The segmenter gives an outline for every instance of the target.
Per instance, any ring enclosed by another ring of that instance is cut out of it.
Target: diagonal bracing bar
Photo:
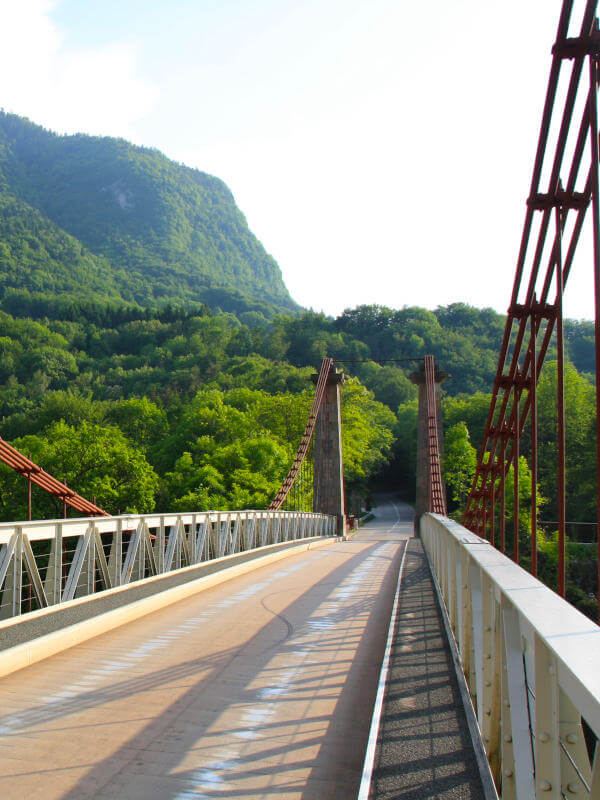
[[[505,550],[506,480],[513,465],[513,503],[512,558],[519,561],[519,459],[523,435],[529,428],[532,487],[531,571],[536,574],[537,456],[537,384],[552,338],[556,334],[557,368],[557,476],[559,567],[558,589],[562,596],[565,592],[566,477],[563,318],[563,298],[587,212],[592,208],[596,326],[596,374],[600,377],[600,247],[597,102],[600,37],[596,16],[597,0],[587,0],[578,20],[573,20],[573,0],[564,0],[552,53],[552,62],[508,315],[481,449],[464,519],[465,525],[495,544],[497,505],[500,500],[500,547]],[[596,417],[600,421],[600,384],[596,381]],[[577,21],[578,36],[568,37],[570,25]],[[600,475],[600,436],[597,429],[597,462]],[[600,512],[600,485],[597,505]]]
[[[274,499],[269,506],[267,510],[278,510],[282,506],[297,478],[308,451],[325,392],[329,376],[333,366],[333,358],[323,358],[317,381],[315,395],[310,411],[306,426],[291,467]]]
[[[15,471],[53,496],[59,499],[87,516],[108,516],[106,512],[95,504],[90,502],[48,473],[5,441],[0,438],[0,460]]]

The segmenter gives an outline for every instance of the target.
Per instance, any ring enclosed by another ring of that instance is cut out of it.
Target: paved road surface
[[[406,507],[382,504],[375,519],[351,541],[328,545],[252,572],[0,680],[0,796],[1,800],[112,798],[174,800],[213,798],[330,800],[356,798],[402,549],[412,532],[412,513]]]

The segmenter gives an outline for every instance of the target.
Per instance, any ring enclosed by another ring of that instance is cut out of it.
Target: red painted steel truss
[[[314,399],[311,408],[306,426],[295,457],[291,467],[274,499],[269,506],[269,510],[276,510],[281,508],[297,478],[308,451],[325,391],[329,375],[333,367],[333,358],[323,358],[317,381]]]
[[[542,366],[555,332],[557,400],[557,488],[559,559],[558,591],[565,595],[565,545],[566,507],[563,297],[588,208],[592,207],[593,261],[596,337],[596,420],[600,419],[600,253],[597,96],[600,37],[596,15],[597,0],[588,0],[578,25],[573,17],[573,0],[564,0],[552,55],[552,62],[514,283],[486,427],[464,520],[464,524],[499,547],[512,549],[513,559],[519,561],[519,469],[513,468],[512,488],[507,486],[509,467],[517,465],[524,443],[531,470],[531,571],[537,574],[537,549],[536,545],[538,449],[537,386]],[[512,547],[508,544],[506,526],[507,494],[512,489]],[[600,465],[600,438],[597,433],[597,460]]]
[[[28,499],[29,515],[31,519],[31,483],[35,484],[63,502],[63,506],[69,505],[86,516],[106,516],[107,512],[87,500],[59,481],[13,447],[0,438],[0,460],[28,480]]]

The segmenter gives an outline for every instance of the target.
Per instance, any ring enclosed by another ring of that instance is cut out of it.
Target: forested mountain
[[[203,302],[229,311],[259,311],[271,317],[277,311],[298,309],[284,286],[279,268],[250,231],[229,190],[220,179],[171,161],[156,150],[134,146],[120,139],[82,135],[59,136],[15,115],[0,113],[0,304],[9,288],[35,294],[112,298],[152,307],[174,298],[183,303]]]

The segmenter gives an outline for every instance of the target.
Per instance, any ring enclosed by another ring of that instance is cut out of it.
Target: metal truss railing
[[[335,518],[320,514],[300,512],[242,511],[108,517],[0,524],[0,619],[4,619],[153,576],[256,548],[316,536],[335,535]]]
[[[600,798],[600,634],[600,628],[486,541],[447,517],[427,514],[421,518],[421,536],[445,604],[478,721],[478,725],[498,793],[502,800],[562,799],[571,797]]]

